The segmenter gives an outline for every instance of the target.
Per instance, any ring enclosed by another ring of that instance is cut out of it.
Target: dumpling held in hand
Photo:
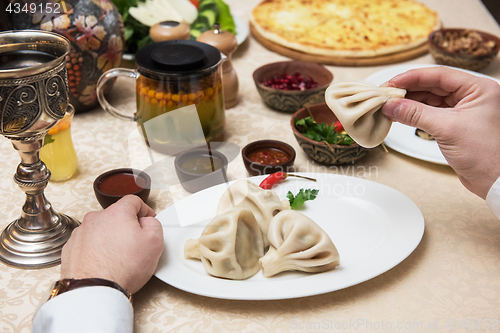
[[[260,270],[259,260],[264,254],[264,245],[262,233],[258,224],[252,212],[248,209],[240,208],[236,207],[216,216],[204,229],[199,239],[191,239],[186,242],[184,248],[184,254],[186,258],[201,259],[205,269],[211,275],[224,278],[240,280],[249,278]]]
[[[260,263],[265,277],[269,277],[284,271],[296,270],[314,273],[327,271],[332,269],[338,265],[340,257],[338,251],[330,238],[326,232],[308,217],[299,212],[292,210],[284,210],[276,215],[270,222],[268,232],[268,240],[271,246],[265,256],[260,259]]]
[[[381,144],[388,134],[392,124],[392,120],[383,114],[380,109],[385,102],[391,98],[403,98],[406,94],[406,90],[392,87],[379,87],[367,81],[361,81],[357,82],[345,82],[333,84],[329,86],[325,93],[325,99],[326,103],[342,124],[347,133],[360,145],[367,148],[371,148]]]

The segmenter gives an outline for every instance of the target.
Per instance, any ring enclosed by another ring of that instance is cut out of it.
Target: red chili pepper
[[[259,186],[264,189],[269,189],[277,183],[282,180],[286,179],[287,175],[285,172],[277,172],[272,174],[267,177],[261,182]]]
[[[334,130],[339,133],[340,131],[341,133],[344,129],[344,128],[340,121],[338,119],[336,122],[335,120],[334,126]]]
[[[312,178],[291,174],[287,174],[286,172],[277,172],[272,174],[267,177],[261,182],[259,186],[264,189],[271,189],[274,185],[290,176],[301,178],[313,181],[317,180]]]

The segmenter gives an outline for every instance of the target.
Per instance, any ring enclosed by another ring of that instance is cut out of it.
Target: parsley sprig
[[[290,190],[287,194],[287,197],[290,203],[290,207],[291,209],[295,209],[300,206],[304,204],[305,202],[309,200],[313,200],[317,197],[319,190],[317,189],[300,189],[300,191],[295,196]]]
[[[316,123],[314,119],[311,116],[301,119],[294,118],[294,123],[298,130],[302,134],[308,138],[320,142],[325,142],[329,144],[350,145],[354,143],[354,141],[348,134],[336,131],[336,126],[323,123]]]

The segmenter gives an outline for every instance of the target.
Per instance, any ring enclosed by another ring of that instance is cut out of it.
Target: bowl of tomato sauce
[[[291,171],[296,155],[294,148],[288,144],[284,142],[276,140],[258,140],[250,143],[243,148],[242,153],[244,164],[249,174],[253,176],[265,174],[270,174],[282,171],[284,172]]]
[[[93,186],[95,195],[100,205],[104,208],[106,208],[125,196],[130,194],[138,196],[145,202],[146,202],[150,194],[151,182],[149,175],[144,172],[130,168],[121,168],[108,171],[98,176],[95,180]]]

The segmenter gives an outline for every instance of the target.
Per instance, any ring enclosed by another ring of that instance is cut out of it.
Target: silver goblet
[[[12,266],[26,268],[37,268],[49,266],[59,263],[62,247],[70,236],[73,229],[79,225],[78,221],[66,215],[56,212],[43,193],[50,178],[50,172],[39,157],[39,151],[43,144],[44,135],[73,107],[68,103],[68,87],[66,65],[66,56],[70,50],[70,42],[61,35],[42,31],[20,30],[0,33],[0,133],[10,140],[21,157],[21,161],[14,176],[14,181],[26,193],[26,200],[22,208],[21,216],[7,226],[0,236],[0,260]]]

